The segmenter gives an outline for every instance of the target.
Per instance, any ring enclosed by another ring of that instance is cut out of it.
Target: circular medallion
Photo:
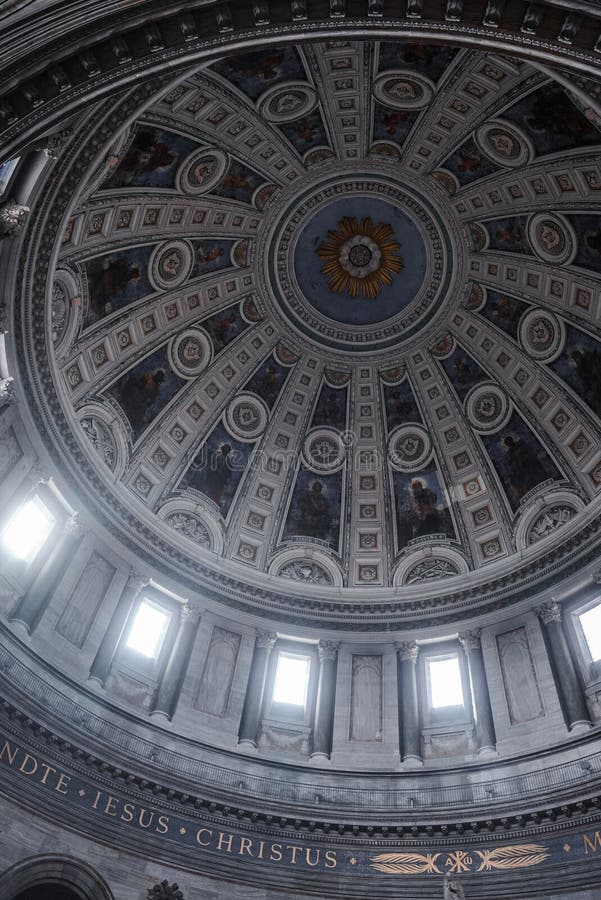
[[[228,156],[220,150],[204,149],[188,157],[182,164],[177,175],[177,184],[180,191],[192,195],[201,195],[208,192],[218,184],[225,174],[228,164]]]
[[[371,177],[364,179],[346,179],[317,188],[292,202],[280,225],[270,236],[270,247],[256,249],[266,263],[267,285],[287,319],[300,330],[328,347],[365,352],[392,346],[414,334],[428,315],[438,308],[455,278],[453,258],[447,251],[446,229],[428,202],[410,192]]]
[[[244,442],[254,442],[264,431],[268,423],[269,413],[265,403],[258,397],[252,394],[239,394],[229,405],[225,414],[225,425],[232,436]]]
[[[573,260],[577,251],[577,236],[571,224],[561,215],[549,213],[542,213],[530,217],[528,224],[528,238],[534,251],[543,261],[563,265],[569,265]]]
[[[169,350],[170,361],[174,371],[186,378],[197,376],[207,367],[212,357],[212,344],[205,332],[189,328],[174,339]]]
[[[345,448],[342,438],[338,432],[330,428],[319,428],[311,431],[306,437],[303,450],[303,455],[309,468],[320,473],[336,471],[344,463],[345,453]]]
[[[500,429],[507,421],[511,413],[511,408],[508,398],[502,389],[497,385],[488,382],[476,385],[467,395],[465,401],[465,408],[468,419],[475,429],[482,433],[492,433]]]
[[[412,71],[392,70],[379,75],[375,82],[373,92],[375,97],[386,106],[398,109],[420,109],[428,105],[433,98],[435,87],[430,80]]]
[[[558,317],[547,311],[537,308],[529,310],[521,319],[519,326],[519,341],[526,352],[531,358],[548,363],[554,360],[562,351],[565,341],[565,325]]]
[[[421,469],[430,457],[432,450],[432,445],[430,436],[425,428],[419,424],[409,423],[396,428],[390,436],[388,443],[388,452],[389,460],[395,468],[405,472],[415,472]]]
[[[521,167],[529,163],[534,156],[534,148],[527,136],[517,127],[511,123],[500,120],[490,120],[481,126],[476,133],[476,142],[482,151],[495,162],[504,167],[514,168]]]
[[[317,103],[317,98],[315,90],[309,83],[292,81],[282,85],[275,86],[262,94],[258,104],[259,112],[268,122],[281,123],[297,119],[306,115],[313,110]]]
[[[150,279],[156,289],[161,290],[168,290],[179,286],[189,277],[194,261],[194,253],[189,243],[185,241],[169,241],[157,246],[150,259],[149,266]]]

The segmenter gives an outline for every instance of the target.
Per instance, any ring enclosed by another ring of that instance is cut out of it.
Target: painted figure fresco
[[[148,126],[137,127],[133,140],[113,175],[103,184],[102,188],[133,187],[150,187],[175,188],[175,177],[179,163],[199,147],[198,143],[177,133]]]
[[[401,110],[388,108],[375,100],[374,105],[373,141],[383,140],[394,141],[402,145],[407,137],[420,113],[418,110]]]
[[[380,42],[379,71],[384,71],[390,69],[411,69],[428,77],[434,81],[438,81],[440,77],[452,61],[458,51],[454,48],[418,42]]]
[[[328,543],[337,550],[339,541],[342,480],[341,472],[326,476],[318,475],[301,466],[298,474],[285,527],[284,539],[294,536],[300,536],[319,539]]]
[[[290,371],[290,369],[279,364],[273,355],[272,355],[255,373],[245,386],[243,390],[255,393],[262,398],[269,408],[273,407],[284,385]]]
[[[347,402],[348,390],[346,386],[341,388],[332,388],[326,383],[324,383],[319,395],[311,423],[311,427],[327,426],[342,431],[346,430],[347,407]]]
[[[154,291],[148,279],[148,264],[153,247],[139,247],[110,256],[105,256],[86,261],[84,265],[87,278],[89,303],[85,324],[89,325],[117,310],[124,308],[136,300]]]
[[[401,550],[414,538],[437,534],[443,534],[450,538],[456,537],[452,519],[443,492],[435,464],[433,463],[418,473],[410,474],[393,471],[393,477],[397,523],[397,549]]]
[[[387,428],[389,433],[398,426],[407,422],[415,422],[422,423],[422,418],[409,381],[406,377],[399,385],[383,385],[384,404],[385,408]]]
[[[490,378],[487,374],[473,358],[457,344],[453,354],[440,362],[459,397],[463,400],[471,388],[480,382]]]
[[[576,231],[578,241],[576,254],[572,264],[580,267],[596,271],[601,271],[601,220],[598,215],[577,214],[566,216]]]
[[[195,261],[190,276],[191,279],[200,277],[212,272],[232,266],[231,256],[231,252],[235,242],[231,240],[211,239],[193,242]]]
[[[596,415],[601,417],[601,344],[593,337],[578,328],[567,325],[566,330],[566,342],[562,355],[554,362],[549,365],[562,379],[568,385],[582,398]]]
[[[212,341],[215,355],[225,348],[234,338],[241,334],[244,329],[248,327],[248,323],[241,317],[239,304],[235,304],[206,319],[201,323],[202,327],[208,334]]]
[[[228,80],[247,96],[254,101],[267,89],[284,81],[293,80],[307,81],[307,77],[297,50],[291,46],[270,47],[231,58],[218,61],[211,67],[214,71]]]
[[[214,195],[236,200],[241,202],[250,203],[257,188],[266,183],[265,178],[252,169],[242,164],[233,158],[225,175],[221,181],[210,193]]]
[[[541,483],[549,479],[558,479],[562,477],[558,468],[548,453],[518,413],[514,412],[506,427],[493,436],[486,436],[482,438],[513,510],[518,508],[521,500],[527,493]]]
[[[481,223],[487,230],[489,234],[489,249],[521,254],[533,254],[527,238],[527,216],[516,216],[512,217],[494,220],[488,220]]]
[[[222,424],[218,424],[214,429],[205,443],[200,449],[183,478],[181,486],[193,488],[206,496],[218,506],[222,515],[226,517],[239,483],[251,457],[254,444],[240,442],[231,437]]]
[[[470,138],[454,151],[443,164],[444,168],[456,176],[461,186],[465,185],[500,171],[500,167],[493,162],[479,150],[474,141]]]
[[[329,146],[329,141],[319,108],[304,116],[291,122],[279,125],[280,129],[301,156],[314,147],[323,146]]]
[[[529,309],[529,305],[513,297],[489,290],[485,306],[479,313],[510,336],[517,340],[519,320],[524,313]]]
[[[108,394],[118,402],[130,422],[134,441],[139,437],[186,382],[175,374],[170,367],[165,346],[141,361],[126,373],[108,390]]]
[[[593,124],[584,115],[560,85],[547,83],[501,113],[501,118],[515,123],[523,128],[533,142],[537,155],[549,154],[574,147],[584,147],[601,143],[601,136]]]

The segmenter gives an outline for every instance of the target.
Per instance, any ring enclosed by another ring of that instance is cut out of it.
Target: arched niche
[[[0,896],[6,900],[114,900],[113,895],[103,878],[87,863],[68,856],[53,854],[27,858],[16,864],[0,875]]]

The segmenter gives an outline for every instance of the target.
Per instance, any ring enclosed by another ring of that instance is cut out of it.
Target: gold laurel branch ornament
[[[441,853],[428,854],[412,853],[384,853],[372,858],[370,862],[371,867],[385,874],[443,874],[436,864]]]
[[[546,847],[536,844],[525,844],[498,848],[491,850],[475,851],[482,861],[477,871],[505,870],[531,867],[539,864],[549,858],[550,852]]]

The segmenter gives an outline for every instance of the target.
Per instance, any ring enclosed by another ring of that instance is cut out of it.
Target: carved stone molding
[[[150,888],[147,889],[147,900],[184,900],[184,896],[177,883],[169,884],[168,880],[164,880]]]
[[[256,646],[260,649],[266,649],[270,653],[274,646],[277,639],[277,633],[266,631],[258,631],[256,638]]]
[[[11,200],[0,204],[0,238],[12,237],[18,234],[23,228],[28,215],[30,211],[29,207]]]

